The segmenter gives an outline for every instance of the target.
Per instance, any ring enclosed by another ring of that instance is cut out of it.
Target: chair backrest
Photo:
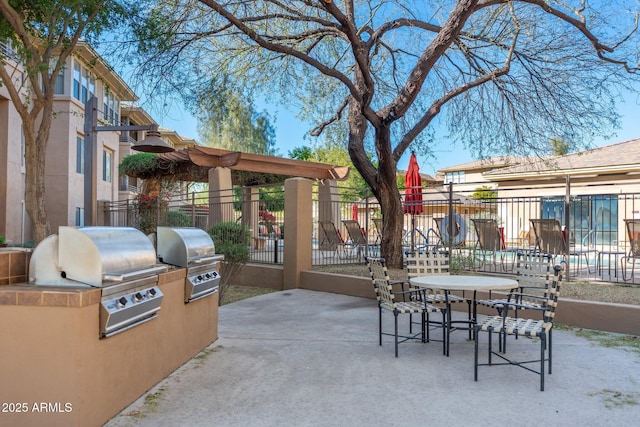
[[[640,257],[640,219],[624,219],[625,222],[630,245],[630,255],[634,257]]]
[[[405,257],[405,267],[408,279],[415,277],[438,274],[449,274],[449,257],[447,252],[440,251],[434,250],[436,251],[416,252],[408,252]]]
[[[370,273],[376,294],[377,300],[380,307],[385,309],[392,310],[396,309],[396,303],[385,260],[384,258],[365,257]]]
[[[344,220],[342,221],[346,228],[352,242],[357,245],[367,245],[367,239],[361,227],[358,222],[359,221],[353,220]]]
[[[321,240],[321,246],[329,246],[333,248],[343,244],[343,241],[334,224],[332,221],[319,221],[318,224],[320,225],[322,232],[324,236]]]
[[[470,220],[473,222],[477,237],[480,249],[488,251],[498,251],[503,248],[502,241],[502,237],[499,229],[496,220],[492,219],[472,219]]]
[[[521,291],[520,302],[526,305],[540,305],[544,311],[545,321],[549,321],[553,318],[563,276],[564,265],[553,265],[552,257],[544,255],[529,254],[518,256],[516,271],[516,275]]]
[[[542,252],[552,254],[560,254],[566,252],[567,247],[565,238],[559,221],[555,219],[530,219],[530,222],[534,231],[536,239],[536,247]]]

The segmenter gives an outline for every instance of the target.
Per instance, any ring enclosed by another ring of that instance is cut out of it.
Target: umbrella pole
[[[412,253],[415,252],[415,217],[413,213],[411,216],[411,251]]]

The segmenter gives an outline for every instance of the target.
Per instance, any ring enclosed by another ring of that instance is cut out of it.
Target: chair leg
[[[446,322],[446,311],[442,311],[442,331],[443,337],[442,335],[443,347],[443,355],[447,355],[447,350],[449,341],[448,326]]]
[[[381,347],[382,343],[382,310],[383,309],[379,308],[379,344]]]
[[[540,371],[540,391],[544,391],[544,378],[545,370],[544,366],[545,356],[546,338],[546,334],[543,333],[540,337],[541,341],[541,349],[540,356],[541,360]]]
[[[447,340],[446,349],[446,356],[448,357],[450,353],[450,343],[451,321],[451,312],[450,305],[448,305],[446,309],[446,321],[447,335],[446,342]]]
[[[394,312],[394,317],[395,345],[395,356],[397,359],[398,355],[398,313],[396,312]]]
[[[479,329],[477,326],[475,329],[474,351],[474,381],[478,381],[478,349],[479,333]]]
[[[548,373],[552,375],[552,329],[550,329],[548,335]]]
[[[425,325],[427,321],[428,316],[424,310],[421,317],[422,319],[421,326],[422,324],[422,342],[424,343],[428,341],[426,339],[427,335],[426,335],[428,332],[428,324],[427,322],[427,326],[425,329]],[[425,330],[426,328],[426,332]]]

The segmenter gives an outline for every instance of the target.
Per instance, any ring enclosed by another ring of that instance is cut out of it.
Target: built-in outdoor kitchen
[[[219,263],[224,257],[215,254],[214,243],[206,232],[196,228],[159,227],[156,234],[148,236],[136,229],[124,227],[60,227],[57,233],[46,238],[32,250],[8,249],[0,250],[0,341],[2,345],[1,377],[5,387],[0,388],[0,425],[100,426],[181,365],[217,339]]]

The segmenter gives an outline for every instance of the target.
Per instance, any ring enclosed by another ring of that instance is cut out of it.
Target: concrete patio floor
[[[220,307],[218,340],[108,422],[106,427],[139,426],[406,426],[412,425],[491,426],[504,424],[516,426],[636,426],[640,417],[640,354],[623,349],[607,348],[565,330],[554,330],[554,373],[545,377],[545,392],[539,392],[539,376],[513,366],[480,367],[478,383],[473,381],[473,343],[464,331],[453,332],[450,357],[443,357],[441,343],[404,343],[399,346],[399,358],[394,358],[393,337],[385,337],[382,346],[378,346],[377,311],[375,300],[304,290],[290,290],[263,295]],[[522,354],[527,358],[537,356],[540,346],[525,339],[509,339],[508,355]],[[386,331],[393,327],[393,316],[387,312],[383,315]],[[483,335],[481,350],[486,348],[486,339]],[[399,324],[406,328],[406,319]]]

